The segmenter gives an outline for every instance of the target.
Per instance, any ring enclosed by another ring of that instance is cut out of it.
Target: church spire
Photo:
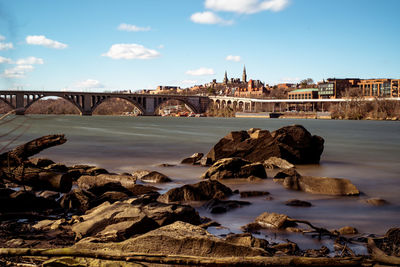
[[[247,81],[247,77],[245,65],[244,65],[242,78],[242,82],[246,83]]]
[[[227,70],[226,72],[225,70],[225,74],[223,82],[224,84],[228,84]]]

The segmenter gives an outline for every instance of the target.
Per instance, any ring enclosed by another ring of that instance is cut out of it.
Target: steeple
[[[247,82],[247,78],[245,65],[244,65],[242,78],[242,82],[246,83]]]
[[[225,74],[223,82],[225,85],[229,83],[228,82],[227,71],[225,71]]]

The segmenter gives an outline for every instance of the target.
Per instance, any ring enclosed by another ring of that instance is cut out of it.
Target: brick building
[[[340,98],[344,96],[345,96],[346,89],[354,87],[357,87],[359,82],[360,82],[360,79],[356,78],[350,78],[342,79],[330,78],[325,81],[318,83],[318,94],[320,99],[333,99]]]
[[[399,87],[400,81],[400,79],[365,79],[360,81],[358,85],[363,96],[368,97],[400,97]]]
[[[318,99],[318,88],[307,88],[303,89],[300,89],[294,90],[288,93],[288,98],[291,99]]]

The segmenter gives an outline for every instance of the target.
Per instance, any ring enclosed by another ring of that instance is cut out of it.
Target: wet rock
[[[271,249],[275,250],[275,254],[280,255],[284,254],[285,255],[297,255],[300,251],[300,250],[297,244],[293,242],[289,242],[287,243],[283,243],[271,246]]]
[[[71,177],[73,181],[77,181],[82,175],[86,175],[86,173],[84,169],[69,169],[67,172]]]
[[[129,187],[129,191],[130,191],[136,196],[145,195],[143,194],[157,193],[157,190],[159,190],[159,188],[152,186],[146,185],[136,184],[134,185]]]
[[[341,228],[337,231],[342,235],[353,235],[358,233],[358,230],[356,228],[348,226],[346,226]]]
[[[60,208],[59,204],[54,200],[36,196],[34,192],[30,191],[15,191],[6,189],[2,189],[2,195],[0,198],[0,212],[11,212],[42,211],[51,210],[55,209]]]
[[[206,207],[210,212],[215,214],[224,213],[230,210],[238,208],[252,204],[249,202],[245,201],[227,200],[227,201],[216,199],[212,199],[205,204],[204,207]]]
[[[164,163],[157,166],[161,167],[173,167],[177,165],[174,164]]]
[[[25,243],[25,241],[23,239],[19,238],[17,239],[12,239],[8,240],[5,244],[6,247],[15,248],[22,247]]]
[[[54,161],[51,160],[46,158],[32,158],[28,160],[30,161],[29,162],[33,164],[33,165],[37,167],[42,168],[46,167],[52,164],[54,164]]]
[[[177,202],[197,201],[201,201],[210,200],[215,198],[219,199],[223,199],[227,197],[232,195],[232,190],[221,183],[217,181],[213,180],[207,180],[195,184],[189,185],[185,185],[179,188],[174,188],[163,194],[158,198],[158,201],[166,203]]]
[[[163,174],[156,171],[140,170],[138,170],[131,174],[135,179],[139,179],[144,182],[153,183],[162,183],[171,182],[171,179],[167,176]]]
[[[69,169],[66,165],[59,163],[54,163],[52,164],[51,164],[45,167],[45,169],[52,170],[52,171],[65,173],[69,171]]]
[[[194,153],[193,155],[189,157],[182,160],[181,163],[182,164],[194,164],[192,165],[199,163],[199,161],[203,158],[204,154],[202,153]]]
[[[286,219],[290,218],[287,215],[281,214],[264,212],[255,219],[255,223],[259,224],[262,228],[278,229],[282,229],[291,226],[296,225]]]
[[[39,196],[44,198],[53,200],[53,201],[58,199],[61,195],[59,192],[51,191],[50,191],[46,190],[48,191],[43,191],[38,194]]]
[[[263,239],[256,238],[249,233],[245,233],[241,234],[229,234],[224,240],[230,243],[247,247],[252,247],[264,249],[264,250],[269,251],[270,249],[268,246],[269,244],[267,240]]]
[[[285,205],[289,206],[302,207],[310,207],[313,205],[309,202],[296,199],[292,199],[287,201],[286,200]]]
[[[162,227],[139,236],[131,238],[121,242],[95,243],[97,240],[93,238],[87,238],[80,241],[73,246],[78,249],[85,249],[109,251],[135,251],[135,253],[157,254],[170,255],[187,255],[205,257],[230,257],[234,255],[238,257],[245,256],[251,256],[268,255],[263,249],[255,248],[234,244],[220,239],[212,235],[202,228],[185,222],[177,221],[175,223]]]
[[[103,184],[95,184],[91,187],[86,187],[85,189],[90,192],[97,196],[103,195],[104,194],[108,192],[119,192],[125,195],[126,196],[131,196],[133,195],[131,191],[121,185],[121,183],[117,182],[107,182]],[[88,177],[92,177],[94,176],[90,176]]]
[[[74,189],[70,192],[66,194],[61,198],[60,203],[61,207],[68,211],[77,211],[81,213],[83,213],[87,211],[87,210],[91,208],[91,201],[95,199],[96,199],[96,195],[93,194],[86,190],[82,190],[82,189],[78,188]]]
[[[266,191],[242,191],[241,190],[240,195],[241,198],[256,197],[269,195],[270,193]]]
[[[202,176],[203,179],[210,179],[219,180],[226,179],[243,178],[247,178],[251,176],[262,178],[267,178],[267,174],[266,174],[264,166],[260,163],[251,163],[247,161],[240,158],[226,158],[219,160],[212,165]]]
[[[320,257],[327,257],[330,252],[330,250],[325,246],[323,246],[319,249],[310,249],[306,250],[304,256],[307,257],[311,257],[315,258]]]
[[[381,198],[369,198],[371,199],[366,199],[365,202],[370,205],[375,206],[381,206],[389,204],[387,201]]]
[[[112,204],[105,202],[99,206],[88,211],[82,217],[84,221],[73,225],[72,230],[78,239],[89,236],[95,236],[104,240],[110,237],[120,236],[127,238],[132,235],[146,232],[157,227],[166,225],[178,221],[182,221],[189,222],[193,224],[200,224],[200,218],[196,211],[191,206],[165,204],[157,202],[135,201],[127,200],[129,201],[117,202]],[[111,232],[116,234],[109,234]]]
[[[97,167],[91,167],[93,168],[89,168],[85,170],[86,174],[89,175],[93,176],[97,176],[101,174],[107,174],[109,173],[106,169]]]
[[[319,163],[321,153],[322,155],[324,140],[318,136],[313,136],[301,125],[283,127],[271,133],[266,130],[251,129],[248,131],[243,131],[231,132],[223,138],[210,150],[206,156],[213,163],[223,158],[238,157],[254,162],[263,162],[271,157],[276,157],[284,159],[294,164],[302,164]]]
[[[127,199],[131,196],[131,192],[129,191],[128,190],[129,194],[123,192],[117,191],[109,191],[105,192],[96,198],[90,201],[90,207],[95,207],[105,202],[107,202],[114,203],[114,202],[123,200]]]
[[[136,182],[135,178],[129,175],[106,174],[99,174],[101,175],[93,176],[87,176],[89,175],[81,176],[77,181],[79,188],[86,190],[88,190],[91,188],[96,187],[100,187],[111,182],[115,183],[119,183],[124,187],[128,189],[132,186],[134,186]]]
[[[286,177],[283,182],[283,186],[288,189],[295,190],[303,191],[309,193],[331,195],[339,195],[348,196],[359,195],[360,193],[359,191],[348,179],[338,178],[316,177],[306,176],[297,177],[296,175],[291,177]]]
[[[388,255],[399,257],[400,257],[400,228],[390,228],[386,233],[384,237],[384,243],[382,247],[381,245],[381,249]]]
[[[283,179],[287,177],[298,177],[302,176],[293,168],[288,169],[284,170],[283,170],[279,172],[274,176],[274,181],[276,181],[275,179]]]
[[[276,157],[270,157],[270,158],[264,161],[263,163],[266,168],[271,169],[290,169],[295,167],[294,165],[283,159]]]

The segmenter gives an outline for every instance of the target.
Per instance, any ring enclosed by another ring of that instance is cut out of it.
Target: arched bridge
[[[154,115],[159,106],[170,100],[177,100],[184,104],[195,113],[202,113],[206,111],[209,103],[209,98],[204,96],[163,95],[142,94],[128,93],[99,93],[77,92],[45,91],[0,91],[0,99],[9,105],[12,109],[16,109],[17,115],[23,115],[28,108],[39,99],[46,97],[60,97],[70,102],[80,111],[81,115],[92,115],[94,110],[102,103],[107,100],[114,98],[118,98],[126,100],[132,103],[136,108],[140,110],[141,114],[149,116]]]

